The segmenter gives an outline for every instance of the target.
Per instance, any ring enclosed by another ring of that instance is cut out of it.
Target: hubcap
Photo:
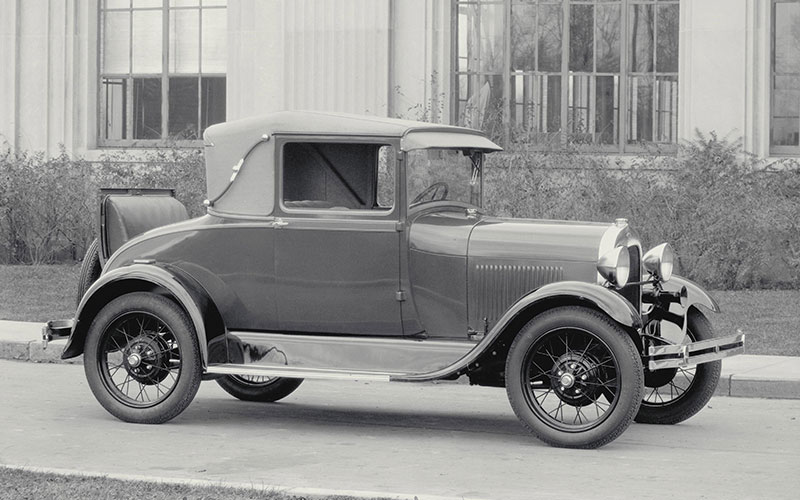
[[[133,353],[128,356],[127,361],[128,365],[132,368],[134,368],[138,367],[141,363],[141,357],[138,353]]]

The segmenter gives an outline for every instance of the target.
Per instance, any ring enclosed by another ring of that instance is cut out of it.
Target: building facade
[[[482,129],[504,144],[556,147],[570,143],[599,153],[624,154],[655,150],[670,153],[681,140],[694,138],[696,131],[742,140],[746,150],[762,158],[800,156],[800,0],[0,0],[0,142],[15,149],[56,154],[62,147],[88,158],[108,150],[199,145],[203,129],[210,124],[283,109],[310,109],[390,116],[462,124]]]

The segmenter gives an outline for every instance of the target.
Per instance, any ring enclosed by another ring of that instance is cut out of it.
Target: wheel
[[[90,388],[101,405],[110,413],[123,421],[152,424],[165,422],[177,416],[190,404],[198,389],[201,378],[201,363],[198,344],[193,326],[180,307],[166,297],[147,292],[138,292],[124,295],[109,302],[99,313],[89,328],[84,353],[84,368]]]
[[[517,416],[528,429],[541,440],[553,446],[575,448],[597,448],[614,440],[630,425],[642,400],[643,372],[640,356],[632,339],[621,327],[606,316],[596,311],[581,307],[563,307],[548,311],[532,319],[519,333],[512,344],[506,362],[506,387],[510,403]]]
[[[246,401],[265,402],[274,402],[284,398],[296,390],[304,380],[302,379],[241,375],[227,375],[217,379],[217,383],[227,392],[238,399]]]
[[[88,247],[82,262],[77,291],[76,306],[80,305],[81,300],[83,296],[89,288],[100,276],[102,269],[99,256],[99,239],[94,239]]]
[[[677,368],[652,371],[646,370],[644,375],[645,385],[644,399],[635,420],[640,423],[659,424],[674,424],[684,421],[699,412],[708,402],[715,392],[720,376],[722,362],[718,360],[687,368]],[[686,342],[708,340],[714,337],[713,328],[708,319],[695,308],[690,308],[688,320]]]

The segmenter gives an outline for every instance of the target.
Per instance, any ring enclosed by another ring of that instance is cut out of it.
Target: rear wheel
[[[599,312],[581,307],[563,307],[546,312],[531,320],[516,337],[510,349],[506,364],[506,389],[513,409],[524,425],[541,440],[554,446],[576,448],[596,448],[614,440],[630,425],[641,401],[643,381],[641,359],[631,338],[621,327]]]
[[[640,423],[659,424],[675,424],[688,419],[700,411],[708,402],[715,392],[721,374],[721,361],[718,360],[688,368],[675,368],[652,371],[646,370],[644,378],[645,382],[644,398],[635,420]],[[713,328],[709,320],[702,313],[691,307],[689,314],[685,342],[708,340],[714,337]]]
[[[286,397],[296,390],[304,380],[302,379],[243,375],[227,375],[217,379],[217,383],[227,392],[238,399],[246,401],[265,402],[274,402]]]
[[[125,295],[111,301],[103,308],[91,324],[87,337],[84,354],[84,368],[90,388],[101,405],[110,413],[123,421],[139,423],[163,423],[177,416],[190,404],[198,389],[201,378],[201,367],[199,349],[193,326],[180,307],[166,297],[150,293],[138,292]]]

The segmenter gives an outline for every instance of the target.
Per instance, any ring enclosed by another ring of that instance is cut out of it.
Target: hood
[[[640,245],[638,237],[622,218],[613,224],[600,223],[520,219],[484,218],[474,226],[469,239],[468,252],[468,296],[470,325],[480,330],[480,325],[494,322],[509,307],[523,296],[549,283],[564,281],[576,281],[595,283],[603,281],[596,269],[598,258],[618,246],[639,247],[633,254],[640,255]]]

